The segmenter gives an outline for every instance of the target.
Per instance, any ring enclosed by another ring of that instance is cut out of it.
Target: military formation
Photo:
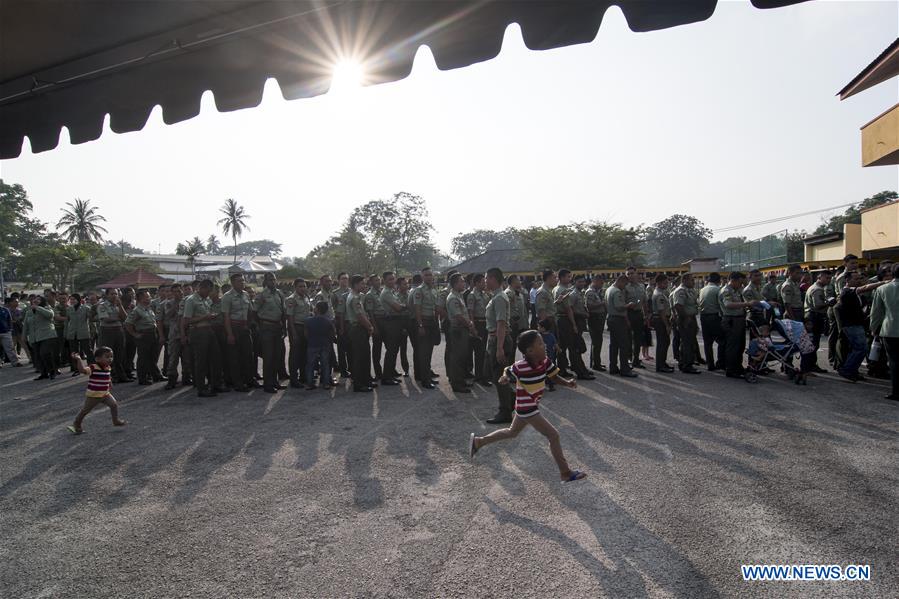
[[[222,287],[207,279],[161,286],[156,290],[109,289],[84,296],[51,291],[25,299],[14,296],[7,300],[18,344],[28,353],[40,379],[54,379],[67,364],[77,377],[72,352],[90,360],[93,346],[109,346],[114,354],[112,382],[193,386],[202,398],[259,387],[272,394],[286,387],[333,388],[341,377],[350,380],[354,392],[370,392],[379,385],[392,386],[411,376],[423,390],[435,389],[438,376],[432,369],[433,348],[444,342],[444,367],[453,393],[470,394],[473,384],[497,388],[498,410],[488,423],[505,423],[513,419],[514,389],[498,383],[504,368],[515,360],[515,340],[527,329],[539,330],[563,376],[592,381],[601,372],[632,379],[651,360],[657,373],[700,374],[699,366],[722,371],[729,377],[743,377],[747,339],[759,325],[780,317],[803,322],[816,351],[800,367],[807,372],[824,372],[817,362],[818,348],[826,341],[831,369],[852,381],[863,380],[858,367],[867,360],[869,375],[895,379],[899,334],[896,268],[886,262],[873,277],[860,273],[857,257],[847,256],[838,272],[805,273],[798,265],[788,267],[784,280],[759,272],[704,275],[654,273],[648,278],[633,266],[616,275],[574,275],[569,269],[545,270],[531,282],[493,267],[484,273],[447,272],[438,284],[432,269],[424,268],[409,279],[392,272],[366,276],[343,273],[310,281],[297,277],[288,287],[266,272],[257,291],[238,272]],[[609,336],[605,362],[603,358],[605,331]]]

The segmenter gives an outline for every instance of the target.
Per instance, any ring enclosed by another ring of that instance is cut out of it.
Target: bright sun
[[[333,92],[344,93],[360,89],[364,82],[364,70],[361,64],[354,60],[348,60],[344,59],[336,63],[332,72],[332,78],[331,89]]]

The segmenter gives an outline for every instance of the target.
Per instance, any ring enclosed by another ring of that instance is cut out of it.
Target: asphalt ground
[[[470,462],[467,434],[495,429],[483,422],[496,408],[495,390],[476,387],[472,396],[455,396],[442,376],[438,391],[421,390],[411,381],[366,395],[347,390],[231,393],[201,400],[189,389],[118,385],[113,389],[129,426],[113,428],[106,408],[87,417],[84,436],[65,431],[83,401],[85,377],[33,382],[30,368],[0,370],[0,592],[5,597],[784,597],[897,597],[899,589],[899,403],[884,400],[885,382],[848,383],[832,374],[818,375],[800,389],[776,373],[753,385],[708,371],[696,376],[643,371],[633,380],[602,374],[574,390],[562,389],[546,395],[541,410],[559,429],[569,462],[590,475],[583,481],[561,484],[544,439],[530,428],[515,439],[486,447]],[[740,564],[869,564],[870,582],[743,582]],[[442,346],[435,351],[434,369],[442,374]]]

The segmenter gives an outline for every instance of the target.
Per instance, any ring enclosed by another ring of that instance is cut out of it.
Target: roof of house
[[[163,278],[142,268],[138,268],[137,270],[127,273],[122,274],[96,287],[100,289],[104,289],[128,287],[145,288],[155,288],[162,284],[171,282],[171,280]]]
[[[899,36],[890,45],[857,75],[842,89],[838,93],[842,101],[853,95],[898,75],[899,75]]]

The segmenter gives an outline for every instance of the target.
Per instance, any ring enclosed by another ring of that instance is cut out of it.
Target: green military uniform
[[[61,366],[67,363],[71,364],[71,372],[75,372],[75,368],[74,363],[71,363],[70,357],[71,350],[69,348],[68,337],[67,333],[68,329],[67,310],[68,306],[58,301],[54,307],[55,316],[62,320],[54,319],[54,324],[56,329],[58,358],[57,363]]]
[[[372,384],[371,369],[371,352],[369,344],[369,333],[362,321],[361,317],[366,315],[364,303],[364,294],[350,291],[344,299],[345,321],[349,333],[351,364],[350,368],[354,389],[362,389],[367,388]]]
[[[278,288],[272,289],[266,287],[257,293],[254,303],[255,310],[259,323],[259,330],[263,363],[263,380],[264,388],[268,391],[276,390],[279,386],[278,375],[284,369],[283,358],[284,351],[283,338],[285,311],[285,296]]]
[[[606,303],[608,311],[608,326],[610,333],[609,360],[609,372],[613,374],[622,373],[629,373],[631,369],[630,361],[633,344],[631,336],[633,331],[629,328],[627,302],[625,291],[612,284],[606,292]]]
[[[429,287],[423,283],[412,291],[410,295],[413,317],[415,317],[415,306],[421,306],[421,327],[419,328],[416,318],[416,331],[410,334],[417,335],[413,348],[415,357],[417,374],[420,382],[427,385],[431,385],[431,363],[434,346],[439,343],[440,335],[439,329],[436,319],[437,294],[433,287]]]
[[[399,313],[401,318],[400,322],[402,326],[398,351],[402,367],[405,374],[408,375],[409,370],[408,355],[408,345],[410,337],[409,330],[416,330],[410,326],[413,324],[409,307],[410,297],[409,290],[402,292],[397,291],[396,295],[403,309]]]
[[[452,388],[457,391],[466,388],[465,377],[468,359],[470,355],[470,345],[471,327],[461,322],[470,323],[469,311],[466,307],[462,294],[451,291],[447,296],[445,305],[448,330],[447,336],[450,355],[448,371],[449,380]],[[486,339],[486,304],[485,307],[485,321],[484,330]]]
[[[288,333],[290,345],[288,356],[288,372],[291,383],[295,387],[306,381],[307,342],[305,330],[305,319],[313,315],[313,306],[311,300],[305,295],[299,295],[296,291],[285,299],[285,311],[288,323]],[[327,378],[325,374],[323,381]]]
[[[628,311],[627,315],[631,328],[632,338],[631,336],[633,363],[635,366],[642,363],[640,359],[645,324],[644,319],[644,308],[646,300],[646,289],[644,284],[628,282],[625,288],[625,298],[627,303],[634,303],[636,307]]]
[[[602,361],[601,355],[603,344],[603,334],[608,314],[605,299],[605,291],[604,287],[596,288],[591,284],[584,292],[584,303],[588,313],[588,328],[590,332],[591,342],[590,367],[596,370],[605,370]]]
[[[114,305],[105,299],[97,304],[97,316],[99,324],[99,333],[98,344],[112,349],[114,357],[112,365],[112,382],[124,382],[128,380],[126,368],[125,344],[123,326],[118,306]]]
[[[171,298],[163,301],[163,316],[162,320],[164,331],[167,336],[168,361],[166,374],[169,382],[168,387],[173,387],[178,380],[178,365],[180,360],[182,381],[184,385],[193,385],[192,375],[193,357],[189,347],[183,343],[181,338],[180,323],[184,308],[184,298],[177,300]]]
[[[529,328],[528,323],[529,314],[528,309],[528,300],[524,290],[514,290],[511,286],[505,290],[506,295],[510,302],[510,327],[513,340],[517,340],[518,335]]]
[[[653,292],[650,302],[650,310],[653,327],[656,333],[656,346],[655,353],[656,371],[661,372],[665,371],[667,366],[667,356],[670,343],[670,338],[669,329],[671,317],[671,309],[669,296],[666,290],[656,288]]]
[[[233,288],[221,296],[221,309],[223,316],[228,314],[231,332],[235,342],[227,344],[226,357],[232,384],[239,389],[252,386],[255,382],[256,365],[253,350],[253,341],[249,324],[250,313],[253,309],[252,303],[246,290],[237,291]]]
[[[363,296],[363,305],[366,313],[370,321],[374,326],[374,332],[371,338],[371,356],[375,379],[384,379],[381,361],[384,342],[382,330],[386,313],[380,299],[382,289],[373,287]]]
[[[221,372],[221,360],[219,346],[212,323],[212,319],[200,321],[190,324],[187,332],[193,360],[194,385],[200,393],[214,391],[222,387]],[[196,292],[185,299],[183,317],[188,320],[199,317],[208,316],[214,316],[212,301],[209,297],[204,298]]]
[[[828,307],[827,302],[827,289],[816,281],[807,289],[804,301],[804,316],[806,320],[811,320],[812,324],[812,333],[813,343],[816,351],[813,368],[817,365],[817,351],[819,348],[822,335],[826,332]]]
[[[699,292],[699,310],[705,357],[709,370],[725,368],[725,355],[726,337],[723,330],[721,307],[719,302],[720,286],[709,282]],[[714,345],[718,344],[717,360],[715,356]]]
[[[83,304],[79,304],[76,306],[69,306],[66,311],[67,321],[66,335],[71,352],[76,352],[84,358],[87,358],[89,362],[93,362],[93,356],[90,346],[91,337],[90,324],[92,316],[90,307]]]
[[[742,303],[746,301],[741,291],[734,288],[729,284],[722,287],[719,293],[719,303],[723,321],[723,327],[726,339],[725,356],[725,366],[728,376],[742,376],[743,368],[742,363],[746,340],[746,325],[745,316],[747,311],[743,308],[726,308],[727,303]]]
[[[136,340],[137,359],[137,376],[139,384],[149,384],[154,373],[154,358],[156,354],[156,327],[157,317],[152,309],[139,304],[128,314],[125,323],[133,327],[137,336]]]
[[[893,400],[899,398],[899,279],[895,279],[875,289],[873,293],[870,315],[871,332],[879,336],[883,344],[890,363],[891,391]]]
[[[580,293],[571,285],[558,284],[554,289],[552,293],[556,316],[556,325],[558,333],[557,344],[557,364],[564,373],[569,367],[579,376],[587,376],[587,371],[581,357],[581,340],[575,314],[575,306],[583,301]],[[575,318],[575,324],[568,316],[569,308]]]
[[[383,379],[394,379],[400,376],[395,367],[402,339],[407,315],[405,303],[400,299],[398,294],[395,290],[385,286],[381,290],[379,296],[379,302],[383,312],[378,325],[382,340],[385,346],[385,355],[382,374]]]
[[[804,309],[802,293],[798,282],[795,282],[788,278],[781,287],[780,292],[783,301],[785,313],[785,317],[795,320],[802,321]]]
[[[349,327],[345,324],[346,316],[346,301],[350,290],[337,288],[334,295],[335,305],[335,317],[338,323],[337,358],[338,366],[342,374],[350,370],[352,345],[349,341]]]
[[[762,295],[764,300],[768,302],[774,302],[779,303],[779,294],[776,282],[767,282],[762,288]]]
[[[681,371],[691,371],[696,358],[695,354],[697,333],[697,327],[696,316],[699,312],[699,302],[696,290],[680,285],[673,293],[673,304],[682,308],[676,319],[680,340],[680,348],[678,360],[678,366]]]
[[[514,361],[515,349],[509,327],[510,312],[511,310],[509,301],[502,289],[498,288],[489,299],[485,309],[485,326],[488,336],[485,359],[486,365],[485,370],[490,373],[491,379],[496,386],[498,398],[498,409],[497,416],[510,419],[513,413],[515,392],[513,386],[499,384],[498,380],[502,377],[504,369]],[[505,334],[503,339],[498,339],[498,322],[505,322]],[[497,359],[498,347],[502,347],[505,358],[505,363],[500,363]]]
[[[550,332],[557,335],[556,324],[556,313],[553,298],[552,290],[544,283],[538,289],[535,298],[535,309],[538,321],[542,318],[548,319],[551,323]]]
[[[55,377],[58,365],[58,340],[54,318],[57,312],[50,306],[38,306],[33,308],[33,313],[31,324],[36,351],[40,355],[41,371],[41,377]]]
[[[485,356],[488,338],[486,324],[486,307],[489,300],[487,293],[475,287],[469,294],[467,300],[467,308],[474,325],[477,336],[471,339],[471,349],[473,353],[475,379],[480,383],[489,383],[491,374]]]

